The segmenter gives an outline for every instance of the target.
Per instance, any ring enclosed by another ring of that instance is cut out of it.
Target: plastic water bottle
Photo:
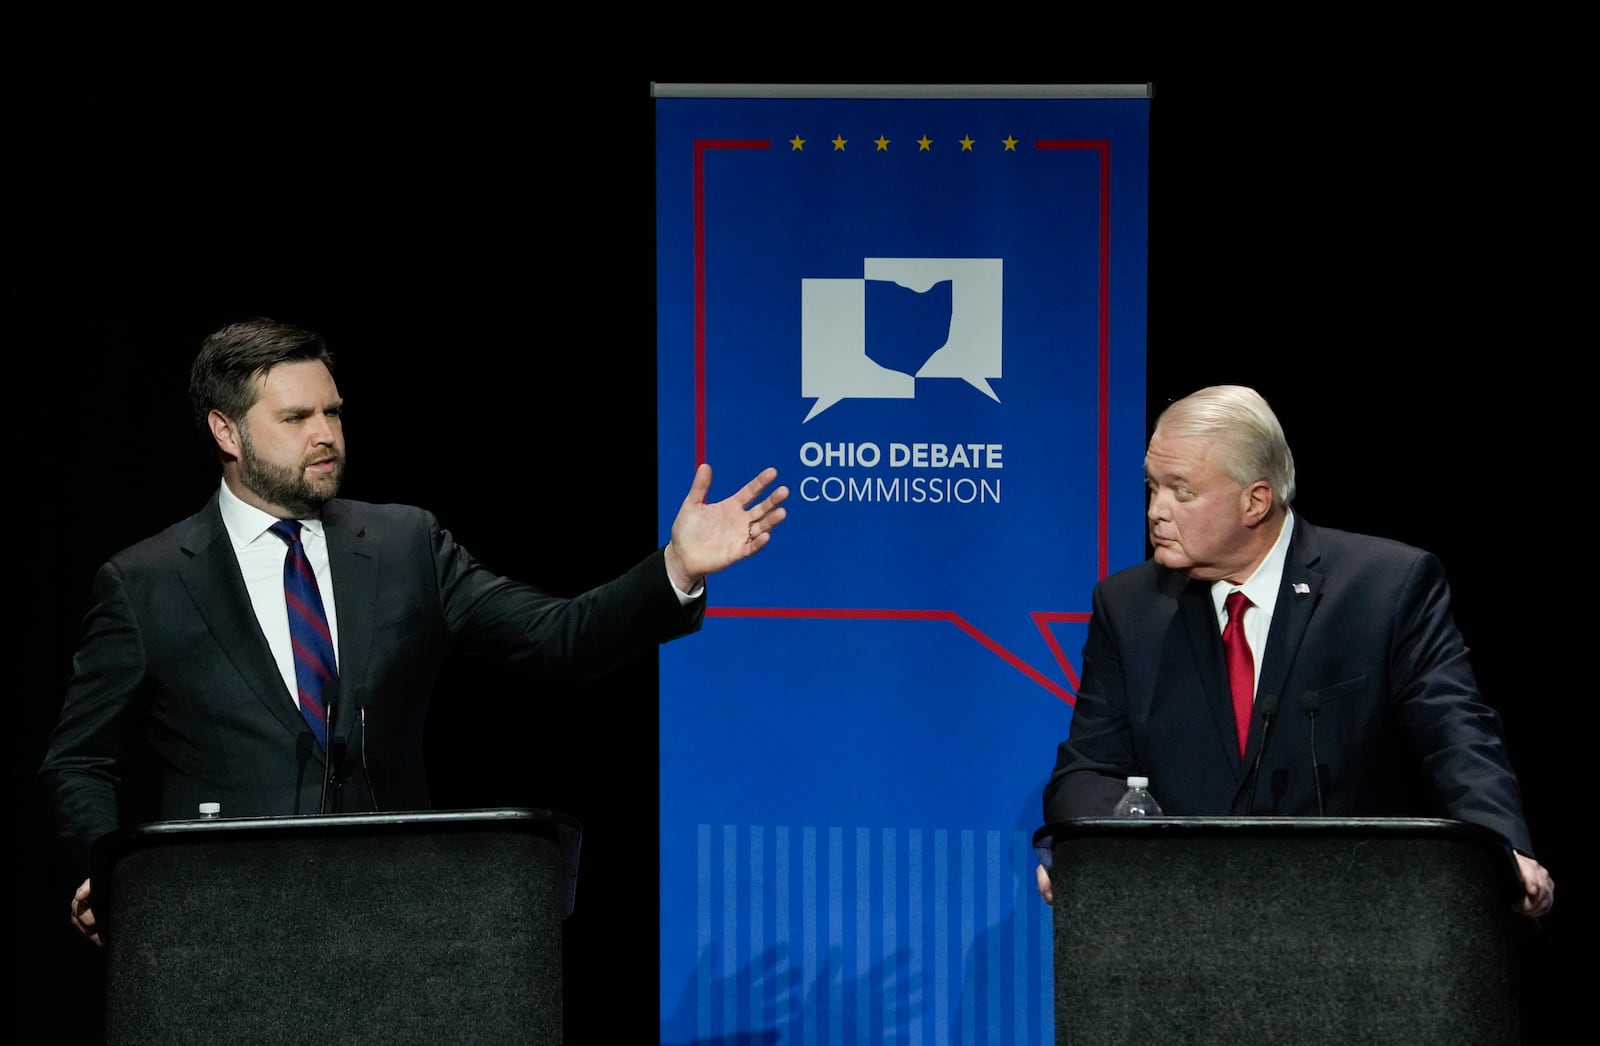
[[[1113,814],[1117,817],[1153,817],[1162,815],[1162,811],[1154,796],[1148,791],[1149,781],[1147,777],[1139,776],[1127,777],[1127,789],[1114,808]]]

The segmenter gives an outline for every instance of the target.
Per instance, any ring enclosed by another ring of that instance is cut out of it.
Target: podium
[[[1125,1046],[1129,1043],[1246,1044],[1499,1046],[1519,1042],[1517,916],[1510,909],[1521,889],[1504,844],[1481,826],[1437,819],[1174,818],[1082,819],[1049,824],[1034,834],[1035,848],[1050,866],[1053,894],[1055,1027],[1058,1046]]]
[[[110,1046],[206,1044],[411,1043],[560,1043],[562,1036],[561,924],[574,902],[580,831],[575,820],[530,808],[347,816],[271,817],[163,822],[120,830],[97,842],[92,855],[97,914],[106,930],[106,1043]]]

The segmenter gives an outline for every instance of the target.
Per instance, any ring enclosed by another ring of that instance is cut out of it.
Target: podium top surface
[[[142,823],[120,828],[96,840],[91,851],[91,870],[96,884],[97,908],[109,908],[117,865],[143,852],[239,844],[334,845],[354,839],[415,840],[424,843],[429,839],[463,833],[516,835],[545,839],[554,844],[563,881],[561,903],[563,916],[572,910],[581,841],[580,823],[568,815],[532,808],[488,808],[482,809],[355,814],[195,818]]]
[[[150,847],[216,840],[327,838],[381,835],[396,837],[444,834],[463,831],[515,832],[554,839],[566,864],[575,874],[581,842],[581,824],[568,815],[532,808],[486,808],[480,809],[437,811],[408,811],[384,813],[240,817],[232,818],[216,816],[142,823],[120,828],[98,839],[93,845],[91,863],[96,872],[130,853]]]
[[[405,811],[384,813],[234,817],[219,816],[140,823],[110,834],[123,842],[141,838],[173,837],[195,832],[235,831],[264,834],[311,832],[345,832],[367,830],[398,831],[435,831],[456,828],[503,828],[511,830],[556,830],[563,834],[580,831],[579,823],[567,815],[535,808],[486,808],[480,809],[437,811]]]
[[[1134,817],[1076,818],[1049,823],[1036,830],[1032,840],[1036,851],[1043,853],[1058,844],[1089,837],[1176,837],[1231,836],[1243,839],[1330,836],[1391,838],[1424,836],[1455,839],[1482,846],[1503,848],[1505,844],[1494,832],[1484,826],[1450,819],[1373,817],[1355,818],[1299,817],[1162,817]]]

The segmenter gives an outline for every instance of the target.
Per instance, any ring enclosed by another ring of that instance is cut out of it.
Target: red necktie
[[[1235,716],[1240,755],[1246,750],[1252,714],[1254,683],[1253,657],[1244,632],[1243,619],[1246,610],[1253,605],[1241,590],[1228,594],[1225,604],[1228,620],[1222,632],[1222,638]]]

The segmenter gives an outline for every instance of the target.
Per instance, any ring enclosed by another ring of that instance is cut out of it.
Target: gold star
[[[833,139],[832,142],[835,151],[844,151],[847,140],[841,135]]]
[[[802,151],[805,143],[804,139],[797,135],[789,141],[793,151]]]
[[[919,151],[931,151],[932,140],[925,135],[922,138],[918,140],[919,147]]]
[[[1018,140],[1008,134],[1007,138],[1003,140],[1005,151],[1014,151]]]
[[[963,151],[971,151],[974,141],[969,135],[965,135],[960,141]]]
[[[887,151],[890,140],[880,134],[880,137],[874,141],[879,151]]]

